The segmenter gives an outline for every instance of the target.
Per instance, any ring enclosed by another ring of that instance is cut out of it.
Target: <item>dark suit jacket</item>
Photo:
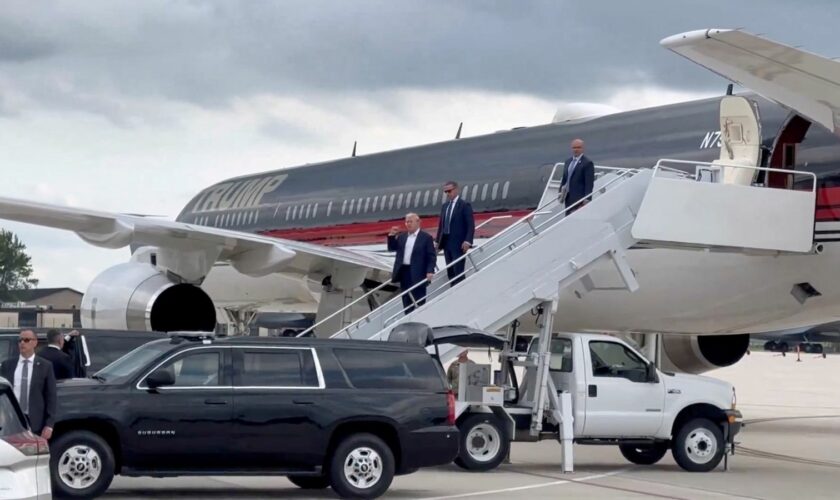
[[[412,285],[426,279],[427,273],[433,273],[436,265],[436,254],[433,243],[433,238],[427,233],[421,230],[418,233],[410,259],[410,275]],[[396,251],[396,256],[394,266],[392,272],[392,280],[398,279],[400,269],[403,265],[403,259],[408,233],[404,232],[394,236],[389,236],[387,242],[389,251]]]
[[[452,213],[450,224],[450,231],[447,241],[447,245],[453,245],[460,248],[463,242],[473,243],[474,233],[475,227],[473,211],[470,203],[459,196]],[[444,232],[446,212],[449,206],[448,200],[441,208],[440,220],[435,241],[440,245]]]
[[[36,354],[29,378],[29,410],[28,414],[31,428],[34,433],[40,433],[45,426],[54,427],[57,395],[55,376],[50,362]],[[0,365],[0,374],[14,384],[14,373],[20,356],[15,356],[14,358],[8,359]]]
[[[565,205],[570,206],[592,193],[594,182],[594,164],[586,155],[582,155],[568,183],[568,190],[565,200]],[[572,161],[572,157],[565,161],[565,168],[561,184],[566,186],[569,167]]]
[[[38,351],[37,355],[49,361],[52,365],[56,380],[61,380],[71,378],[73,378],[75,370],[71,359],[69,355],[61,350],[47,345]]]

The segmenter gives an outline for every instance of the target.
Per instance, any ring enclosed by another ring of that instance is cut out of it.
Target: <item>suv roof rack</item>
[[[167,332],[173,344],[182,342],[183,341],[201,341],[205,343],[210,343],[216,336],[215,332],[209,331],[177,331],[173,332]]]

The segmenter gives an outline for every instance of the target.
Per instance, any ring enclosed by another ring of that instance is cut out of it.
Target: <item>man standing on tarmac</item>
[[[453,265],[449,265],[460,258],[472,247],[475,227],[473,210],[469,202],[460,198],[458,184],[453,181],[447,181],[443,187],[443,191],[449,200],[442,205],[435,245],[438,250],[443,249],[447,268],[447,273],[451,287],[464,279],[465,262],[463,259]]]
[[[69,379],[74,377],[74,368],[70,356],[63,351],[65,341],[63,335],[57,330],[51,329],[47,331],[47,339],[48,345],[38,351],[39,356],[49,361],[52,365],[56,381],[57,380]]]

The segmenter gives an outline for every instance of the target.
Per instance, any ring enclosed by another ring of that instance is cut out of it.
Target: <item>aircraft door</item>
[[[729,184],[751,185],[758,174],[758,170],[739,168],[726,168],[727,165],[754,166],[760,166],[761,158],[761,129],[757,104],[746,98],[739,96],[726,96],[721,99],[720,106],[720,158],[713,163],[724,166],[722,173],[723,182]]]

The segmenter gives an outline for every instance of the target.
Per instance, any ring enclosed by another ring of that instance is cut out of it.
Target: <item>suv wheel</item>
[[[394,478],[395,463],[392,451],[384,441],[375,435],[365,433],[361,433],[347,437],[339,443],[334,452],[331,460],[329,474],[331,485],[336,494],[343,498],[377,498],[386,492]]]
[[[330,485],[330,479],[326,476],[288,476],[287,479],[295,485],[303,489],[327,489]]]
[[[509,441],[502,425],[498,418],[491,414],[474,414],[467,417],[458,425],[461,439],[459,453],[454,462],[459,466],[470,471],[484,471],[494,469],[505,459],[509,450]]]
[[[704,472],[712,470],[719,464],[725,451],[725,445],[721,429],[713,422],[705,418],[696,418],[683,425],[678,431],[672,445],[672,453],[676,462],[686,471],[695,472]]]
[[[62,435],[50,444],[50,471],[54,495],[75,498],[90,498],[98,496],[106,491],[113,479],[115,467],[113,452],[105,440],[95,433],[87,431],[73,431]]]
[[[651,445],[631,445],[623,444],[619,445],[620,452],[626,459],[632,463],[640,465],[652,465],[660,461],[664,456],[668,450],[668,445],[664,443],[658,443]]]

